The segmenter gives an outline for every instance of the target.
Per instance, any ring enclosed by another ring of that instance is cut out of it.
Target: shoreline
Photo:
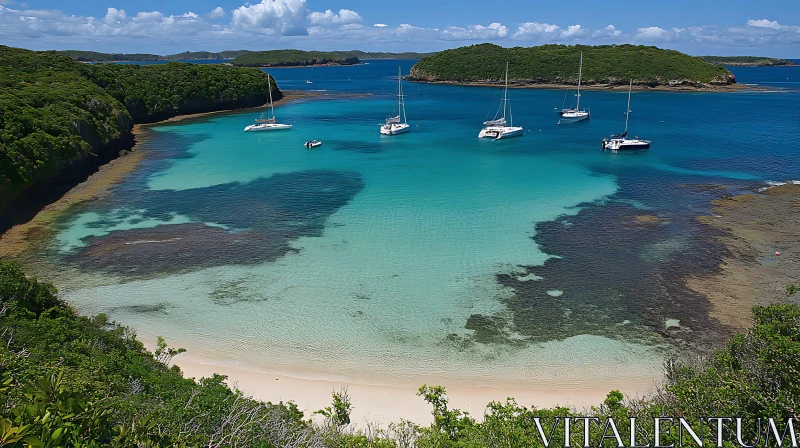
[[[385,385],[323,377],[311,379],[294,376],[278,372],[274,373],[254,369],[248,366],[231,366],[190,351],[173,359],[173,363],[179,367],[185,377],[198,379],[218,374],[227,376],[226,383],[261,401],[282,402],[293,401],[308,417],[318,410],[331,405],[331,393],[346,388],[353,404],[352,420],[357,426],[363,423],[376,423],[384,426],[404,419],[423,425],[432,423],[431,406],[415,394],[422,383],[412,387],[405,385]],[[542,408],[560,405],[579,410],[601,405],[609,392],[618,388],[627,398],[640,397],[652,391],[657,384],[650,379],[636,379],[610,380],[606,378],[586,382],[580,386],[555,387],[551,384],[533,384],[524,388],[517,386],[506,387],[500,382],[486,386],[467,386],[455,384],[447,379],[428,385],[440,385],[446,388],[451,408],[469,412],[474,417],[480,420],[488,403],[513,398],[522,406]],[[180,346],[179,341],[173,341],[175,346]]]
[[[754,86],[739,84],[731,84],[715,86],[709,85],[701,87],[697,87],[689,85],[679,85],[673,86],[661,85],[654,87],[639,85],[633,85],[633,90],[642,91],[685,92],[739,92],[747,90],[761,90]],[[502,87],[502,83],[486,82],[433,81],[420,79],[406,78],[406,81],[427,84],[494,88]],[[575,89],[576,85],[569,84],[541,83],[533,83],[517,82],[508,86],[509,89],[536,89],[569,90]],[[602,84],[588,85],[582,84],[581,88],[586,90],[607,91],[627,91],[629,86],[619,85]]]
[[[126,176],[137,169],[140,163],[148,157],[150,151],[140,148],[147,138],[147,128],[151,126],[202,118],[218,114],[257,111],[265,106],[222,110],[202,113],[181,115],[157,122],[133,125],[134,144],[126,153],[102,165],[86,179],[72,187],[62,197],[38,210],[33,218],[26,222],[12,226],[0,234],[0,258],[18,256],[33,244],[41,240],[58,216],[72,206],[85,202],[103,198],[109,193],[111,187],[123,181]],[[305,99],[325,96],[318,92],[296,91],[284,91],[281,99],[273,102],[274,107]]]
[[[716,238],[726,247],[728,254],[722,254],[718,274],[707,277],[691,277],[685,282],[689,288],[707,297],[712,305],[711,314],[724,324],[739,330],[749,327],[752,323],[752,314],[745,311],[756,305],[766,305],[787,301],[785,286],[790,283],[800,283],[800,237],[795,230],[800,227],[800,185],[788,183],[767,188],[757,193],[747,193],[713,201],[712,215],[697,217],[699,222],[721,232]],[[794,297],[787,300],[800,303],[800,297]]]

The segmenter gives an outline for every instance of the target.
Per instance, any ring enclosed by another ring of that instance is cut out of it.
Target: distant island
[[[60,54],[82,62],[137,62],[160,61],[197,60],[233,59],[243,54],[251,52],[247,50],[228,50],[220,52],[209,52],[205,51],[191,52],[186,52],[169,55],[161,55],[138,53],[133,54],[117,53],[103,53],[91,51],[75,50],[64,50],[56,52]]]
[[[734,66],[796,66],[797,64],[791,60],[776,58],[749,56],[699,56],[700,59],[710,63]]]
[[[359,64],[362,60],[379,59],[419,59],[430,54],[407,52],[400,53],[380,52],[367,52],[355,50],[326,52],[294,50],[271,50],[258,52],[249,52],[234,59],[230,64],[242,66],[265,67],[282,67],[328,65],[352,65]]]
[[[231,61],[231,65],[253,67],[283,67],[304,66],[327,65],[355,65],[361,62],[359,58],[343,52],[327,52],[292,50],[269,50],[271,51],[254,52],[245,54],[238,57]]]
[[[506,48],[487,43],[447,50],[423,58],[412,67],[408,79],[422,82],[479,85],[498,85],[502,83],[505,65],[509,61],[509,85],[516,87],[547,87],[554,88],[574,85],[577,81],[580,56],[583,52],[583,68],[582,85],[596,88],[616,88],[627,87],[630,78],[636,87],[676,90],[719,90],[732,87],[736,82],[735,76],[722,65],[710,63],[674,50],[666,50],[651,46],[621,45],[589,46],[580,45],[570,46],[552,44],[526,48],[522,47]]]
[[[286,59],[290,62],[298,62],[321,55],[325,58],[335,54],[334,59],[345,58],[356,58],[360,60],[393,59],[402,59],[409,60],[420,59],[433,53],[402,52],[398,53],[384,52],[368,52],[355,50],[331,52],[306,52],[298,50],[277,50],[265,51],[237,50],[228,50],[217,52],[200,51],[192,52],[188,51],[169,55],[160,55],[144,53],[107,53],[79,50],[63,50],[56,52],[81,62],[156,62],[160,61],[221,60],[225,59],[232,60],[245,55],[253,54],[266,56],[256,56],[256,61],[264,57],[268,60],[279,56]],[[310,55],[308,53],[316,53],[316,56]],[[252,65],[247,63],[235,65]],[[299,64],[295,65],[314,65],[314,64]],[[275,53],[286,53],[281,56]]]
[[[280,99],[282,94],[272,78],[261,70],[242,67],[174,62],[156,65],[82,64],[55,52],[41,52],[0,46],[0,65],[3,69],[3,78],[0,82],[0,107],[5,135],[0,141],[0,216],[36,202],[38,198],[53,195],[53,180],[61,186],[80,181],[101,165],[133,147],[134,142],[132,130],[134,124],[155,122],[182,115],[260,106],[266,102],[271,82],[273,99]]]

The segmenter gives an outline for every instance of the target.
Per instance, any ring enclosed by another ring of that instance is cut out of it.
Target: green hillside
[[[621,45],[601,46],[580,46],[552,45],[506,48],[491,44],[481,44],[444,51],[421,59],[411,70],[410,79],[431,82],[499,82],[503,78],[506,62],[509,62],[509,81],[520,84],[572,84],[577,80],[579,60],[582,51],[584,56],[582,82],[587,85],[627,84],[632,77],[635,84],[653,86],[666,85],[673,81],[709,84],[725,84],[736,83],[733,75],[725,68],[673,50],[665,50],[650,46]]]
[[[6,203],[34,184],[45,182],[81,165],[85,161],[97,161],[116,155],[119,150],[130,149],[133,143],[131,131],[133,124],[157,121],[181,114],[257,106],[265,104],[270,77],[260,70],[229,66],[176,63],[144,66],[107,64],[93,65],[80,63],[54,52],[39,52],[0,46],[0,216]],[[280,98],[281,94],[273,80],[273,97]]]

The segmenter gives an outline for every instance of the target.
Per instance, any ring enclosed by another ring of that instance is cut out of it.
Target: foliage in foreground
[[[418,80],[468,82],[499,82],[503,79],[506,62],[509,62],[509,82],[571,84],[577,81],[580,56],[583,52],[583,71],[582,82],[586,84],[627,84],[632,77],[634,84],[654,86],[667,84],[671,81],[682,81],[726,84],[736,81],[732,74],[721,65],[715,65],[677,51],[660,49],[652,46],[622,45],[589,46],[581,45],[570,46],[553,44],[531,47],[504,48],[493,44],[480,44],[443,51],[422,59],[411,69],[411,77]]]
[[[764,446],[769,429],[756,427],[755,419],[775,418],[782,435],[787,421],[800,416],[800,307],[791,303],[754,308],[755,325],[749,332],[737,336],[708,360],[691,364],[667,361],[665,385],[648,398],[627,401],[619,391],[611,391],[603,404],[583,412],[564,407],[544,409],[523,406],[510,399],[489,404],[480,419],[451,407],[443,387],[422,385],[418,394],[433,407],[433,423],[425,428],[403,420],[380,430],[370,425],[354,431],[350,422],[352,406],[346,390],[333,394],[333,406],[317,412],[326,418],[322,424],[311,423],[295,405],[257,402],[226,386],[222,375],[196,381],[183,378],[178,367],[168,367],[171,357],[182,352],[159,340],[157,355],[149,353],[129,330],[112,324],[102,315],[92,318],[78,316],[58,298],[53,286],[25,276],[16,264],[0,261],[0,442],[0,447],[46,446],[117,447],[189,447],[202,446],[382,448],[501,447],[541,447],[546,437],[552,446],[565,446],[563,427],[565,418],[572,418],[571,446],[584,446],[587,433],[592,446],[618,446],[607,426],[610,416],[618,425],[618,434],[627,446],[631,433],[628,418],[637,417],[636,443],[646,443],[654,439],[653,417],[683,417],[696,426],[701,416],[743,417],[742,443]],[[693,438],[673,423],[662,428],[661,444],[681,443],[692,446]],[[708,446],[716,446],[716,428],[712,425],[699,435]],[[725,432],[726,447],[738,436]],[[597,415],[600,421],[585,419]]]

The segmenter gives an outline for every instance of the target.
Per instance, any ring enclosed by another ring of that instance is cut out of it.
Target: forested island
[[[230,63],[237,66],[262,67],[282,67],[303,66],[326,65],[353,65],[361,63],[359,58],[342,52],[326,52],[294,50],[273,50],[269,51],[255,52],[239,56]]]
[[[631,78],[635,86],[650,88],[695,89],[712,89],[735,84],[736,80],[733,74],[721,65],[708,63],[700,59],[672,50],[665,50],[650,46],[622,45],[590,46],[579,45],[571,46],[553,44],[533,47],[504,48],[493,44],[479,44],[440,52],[422,59],[413,66],[408,79],[416,81],[484,85],[502,84],[506,62],[509,62],[509,84],[518,87],[553,87],[573,85],[577,82],[580,56],[583,52],[583,69],[582,84],[591,87],[627,87]]]
[[[79,181],[107,161],[133,146],[132,126],[136,123],[146,123],[163,120],[178,115],[259,106],[266,102],[269,83],[273,83],[273,98],[279,99],[282,95],[272,79],[261,70],[221,65],[206,65],[172,62],[162,65],[139,66],[135,65],[83,64],[53,52],[38,52],[1,46],[0,51],[0,128],[0,217],[15,207],[10,202],[16,198],[33,202],[48,194],[48,182],[57,179],[74,179]],[[23,198],[17,197],[27,190],[32,190]]]
[[[488,404],[482,420],[450,406],[444,387],[422,385],[417,394],[432,406],[433,423],[423,427],[410,422],[396,422],[381,430],[354,430],[349,417],[353,406],[346,392],[334,392],[332,406],[318,411],[322,420],[314,422],[293,403],[265,403],[249,398],[225,384],[225,376],[217,375],[197,381],[185,378],[171,360],[184,351],[159,338],[154,352],[147,351],[131,330],[111,323],[106,315],[80,316],[59,297],[54,286],[25,275],[18,265],[0,260],[0,435],[3,447],[56,446],[111,447],[242,446],[254,447],[421,448],[506,446],[511,447],[546,447],[534,419],[540,419],[552,446],[603,446],[603,436],[609,437],[607,422],[599,421],[585,432],[580,422],[587,415],[616,420],[621,440],[632,440],[629,418],[638,417],[636,441],[646,445],[653,440],[654,417],[682,417],[696,427],[698,420],[709,415],[740,417],[744,423],[738,435],[747,446],[766,446],[770,437],[787,436],[786,421],[795,417],[800,393],[800,378],[797,361],[800,356],[800,307],[791,303],[754,308],[754,326],[704,362],[685,364],[672,359],[665,364],[665,385],[649,396],[631,399],[613,390],[599,407],[581,411],[562,406],[542,409],[517,404],[513,399]],[[693,442],[675,425],[662,422],[673,429],[661,434],[661,446]],[[696,436],[706,445],[718,447],[716,427],[710,423]],[[568,443],[562,430],[549,431],[565,418],[576,419]],[[755,420],[769,418],[777,422],[775,433]],[[797,285],[787,285],[787,295],[795,294]],[[733,447],[733,434],[724,436]]]
[[[91,51],[75,50],[63,50],[58,53],[81,62],[139,62],[162,61],[195,60],[232,59],[249,52],[248,50],[229,50],[218,52],[199,51],[195,52],[186,51],[186,52],[169,55],[162,55],[139,53],[130,54],[120,53],[104,53]]]
[[[78,50],[63,50],[58,53],[81,62],[147,62],[170,61],[215,60],[230,60],[253,53],[257,53],[256,58],[263,59],[272,65],[276,59],[285,64],[293,62],[305,62],[317,58],[338,60],[355,58],[360,60],[381,59],[397,59],[414,60],[430,55],[430,53],[402,52],[398,53],[388,52],[368,52],[356,50],[329,52],[306,52],[298,50],[276,50],[259,52],[248,50],[227,50],[219,52],[198,51],[192,52],[188,51],[169,55],[161,55],[142,53],[106,53]],[[241,61],[235,65],[251,65],[250,62],[241,63]],[[310,65],[298,63],[294,65]],[[246,62],[250,59],[242,59]]]
[[[797,65],[793,61],[785,59],[749,56],[699,56],[700,59],[710,63],[737,66],[793,66]]]

